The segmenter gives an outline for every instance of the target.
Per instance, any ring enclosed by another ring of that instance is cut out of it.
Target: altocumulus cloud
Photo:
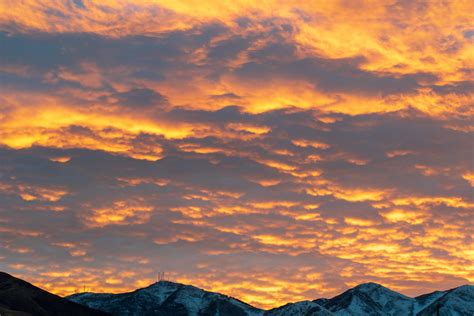
[[[0,98],[0,254],[3,268],[60,294],[70,294],[83,285],[98,291],[125,291],[153,282],[157,270],[167,270],[170,279],[233,295],[264,308],[295,300],[329,296],[359,282],[376,281],[412,295],[443,287],[452,287],[473,281],[472,264],[473,209],[472,122],[472,69],[466,57],[471,46],[466,2],[449,3],[450,11],[436,3],[412,4],[403,1],[357,8],[333,2],[322,5],[279,3],[267,2],[260,8],[235,0],[232,6],[213,4],[204,11],[185,2],[175,7],[173,2],[100,3],[86,0],[57,3],[8,2],[0,18],[0,64],[2,91]]]

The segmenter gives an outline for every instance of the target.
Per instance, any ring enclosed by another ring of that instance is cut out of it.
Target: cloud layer
[[[474,224],[472,128],[472,37],[472,3],[460,1],[445,3],[390,1],[385,4],[324,1],[314,5],[264,1],[257,7],[245,1],[194,3],[190,1],[81,1],[6,1],[0,12],[0,68],[1,72],[0,123],[0,260],[2,269],[24,277],[58,294],[70,294],[85,286],[96,291],[125,291],[154,282],[158,271],[166,270],[170,279],[233,295],[258,306],[271,307],[289,301],[329,296],[363,281],[376,281],[411,295],[474,281]]]

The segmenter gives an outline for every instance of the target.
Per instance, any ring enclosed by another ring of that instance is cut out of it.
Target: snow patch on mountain
[[[313,301],[303,301],[295,303],[290,303],[280,307],[270,310],[265,313],[265,316],[299,316],[303,315],[308,316],[330,316],[335,315],[317,303]]]

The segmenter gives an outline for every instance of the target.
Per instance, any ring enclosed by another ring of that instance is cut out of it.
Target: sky
[[[291,301],[329,297],[362,282],[376,282],[411,296],[474,282],[474,222],[473,73],[474,1],[387,1],[159,0],[1,0],[0,13],[0,269],[63,296],[86,289],[97,292],[125,292],[155,282],[159,271],[165,271],[167,279],[230,295],[260,307],[269,308]]]

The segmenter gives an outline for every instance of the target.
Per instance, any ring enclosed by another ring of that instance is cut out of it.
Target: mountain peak
[[[183,284],[174,282],[165,280],[159,280],[145,287],[145,288],[156,287],[171,287],[186,286]]]
[[[203,315],[261,315],[261,310],[231,297],[219,293],[209,292],[191,285],[187,285],[173,282],[160,280],[146,287],[131,292],[118,294],[97,294],[85,293],[75,294],[67,297],[72,301],[92,307],[97,309],[106,311],[114,315],[170,315],[183,316],[188,315],[192,316]]]
[[[414,299],[407,297],[381,285],[373,282],[367,282],[359,285],[323,303],[322,306],[332,312],[337,314],[341,313],[345,315],[344,311],[351,311],[350,315],[409,315],[412,309]]]
[[[449,291],[467,291],[471,292],[474,291],[474,285],[473,285],[466,284],[462,285],[451,290]]]
[[[422,309],[421,308],[417,315],[422,316],[430,316],[438,313],[442,315],[474,315],[474,286],[470,285],[465,285],[443,292],[435,293],[436,299],[433,300]]]
[[[385,288],[385,287],[377,283],[373,282],[365,282],[367,283],[362,283],[353,288],[353,289],[357,289],[372,290],[379,288]]]
[[[405,299],[413,299],[390,289],[380,284],[372,282],[367,282],[369,283],[363,283],[357,286],[352,289],[354,291],[360,291],[365,293],[372,297],[374,297],[378,294],[379,295],[385,295],[392,296],[401,297]]]
[[[4,272],[0,272],[0,314],[5,315],[52,315],[91,316],[108,315],[107,313],[92,309],[86,306],[75,303],[43,290],[23,280],[19,279]]]

